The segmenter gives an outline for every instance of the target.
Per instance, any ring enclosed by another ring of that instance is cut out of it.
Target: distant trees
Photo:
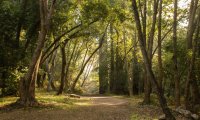
[[[177,0],[172,1],[160,0],[146,1],[148,0],[116,1],[103,1],[96,0],[92,1],[84,0],[80,1],[72,0],[68,1],[56,0],[46,0],[32,1],[28,0],[16,1],[2,0],[0,3],[0,35],[0,86],[1,96],[14,94],[20,96],[18,103],[29,106],[37,104],[35,97],[35,81],[39,88],[44,88],[48,91],[55,90],[58,95],[67,92],[82,93],[88,86],[97,87],[94,91],[103,94],[107,93],[132,95],[136,95],[140,94],[144,95],[143,99],[143,104],[151,104],[151,94],[156,93],[164,112],[169,118],[174,119],[169,110],[167,103],[168,98],[172,99],[177,107],[181,105],[183,96],[186,109],[194,109],[198,106],[200,97],[199,84],[200,74],[199,69],[200,63],[199,59],[200,55],[199,38],[199,0],[192,0],[188,2],[191,6],[179,7],[181,2]],[[20,87],[17,86],[20,82]]]

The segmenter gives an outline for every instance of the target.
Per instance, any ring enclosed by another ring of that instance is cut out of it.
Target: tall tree
[[[179,73],[178,69],[177,56],[177,10],[178,4],[177,0],[174,0],[174,10],[173,25],[173,57],[174,69],[174,73],[175,89],[175,103],[176,107],[180,106],[180,86]]]
[[[190,96],[189,97],[190,90],[190,86],[192,90],[191,92],[193,101],[193,102],[198,101],[199,95],[198,87],[196,83],[195,75],[193,69],[194,69],[195,57],[195,51],[196,53],[195,45],[193,45],[195,39],[194,38],[194,34],[197,27],[195,26],[199,26],[197,24],[198,19],[194,19],[196,18],[196,16],[198,5],[199,0],[191,0],[189,15],[189,19],[187,31],[187,46],[188,52],[191,51],[192,51],[192,57],[190,58],[188,58],[188,62],[187,64],[189,65],[187,77],[185,89],[185,103],[186,109],[191,109],[192,107],[189,100]]]
[[[140,45],[141,50],[142,54],[145,64],[146,69],[150,76],[151,81],[156,85],[157,91],[157,95],[162,109],[166,116],[166,119],[171,120],[175,120],[175,119],[167,105],[167,102],[164,96],[163,90],[162,89],[159,85],[156,79],[151,66],[151,62],[149,58],[148,59],[148,55],[147,52],[145,48],[143,34],[139,15],[138,10],[137,4],[136,0],[132,0],[132,4],[134,15],[136,25],[138,33],[138,34]]]
[[[150,66],[152,67],[152,62],[153,56],[152,51],[153,53],[153,48],[155,31],[157,18],[158,8],[159,0],[154,0],[153,5],[153,11],[152,22],[150,30],[147,41],[148,41],[147,51],[150,62]],[[144,90],[145,94],[144,101],[143,101],[145,104],[149,104],[150,102],[151,87],[150,76],[148,72],[147,73],[147,77],[145,83]]]
[[[37,74],[39,67],[40,62],[42,54],[42,51],[44,47],[45,39],[46,41],[46,36],[48,32],[50,24],[50,21],[53,13],[56,0],[52,0],[50,7],[49,9],[48,4],[49,0],[39,0],[40,8],[40,17],[41,25],[40,32],[38,37],[37,46],[33,54],[32,60],[31,60],[28,71],[25,75],[21,80],[20,85],[20,97],[18,101],[17,102],[22,105],[28,106],[32,106],[36,104],[37,104],[37,102],[35,98],[35,79],[37,78]]]
[[[102,46],[99,50],[99,92],[100,94],[104,94],[104,93],[108,92],[108,86],[109,88],[108,83],[108,61],[107,57],[108,53],[107,54],[108,50],[108,46],[107,41],[108,36],[107,33],[107,29],[105,32],[105,36],[101,39],[103,39],[103,43],[101,40],[99,44],[103,44],[100,46]]]
[[[158,61],[159,75],[158,74],[159,77],[158,78],[160,87],[162,88],[163,75],[163,71],[162,58],[162,43],[161,45],[162,39],[162,2],[163,4],[162,0],[160,0],[159,5],[159,10],[158,14],[159,12],[158,21]]]
[[[62,65],[61,76],[61,80],[59,89],[57,93],[57,95],[62,94],[65,84],[66,76],[66,54],[65,50],[66,44],[62,44],[64,45],[61,45],[61,49],[62,59]]]
[[[112,89],[113,91],[113,86],[115,78],[115,59],[114,61],[115,56],[114,53],[115,55],[114,51],[115,53],[114,49],[114,45],[113,30],[113,25],[111,22],[110,27],[110,41],[111,39],[110,43],[111,41],[110,46],[110,55],[111,53],[110,62],[110,74],[109,78],[110,76],[109,81],[109,85],[110,89],[109,87],[111,93],[112,91],[113,93]]]

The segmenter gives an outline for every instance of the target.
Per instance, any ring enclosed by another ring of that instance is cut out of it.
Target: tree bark
[[[55,91],[56,89],[56,88],[53,81],[54,81],[54,72],[55,64],[55,60],[57,53],[57,51],[54,52],[56,53],[52,54],[52,60],[50,59],[51,60],[46,60],[46,70],[48,78],[47,92],[48,91],[52,90],[51,89]],[[51,65],[52,66],[49,65],[50,63]]]
[[[66,55],[65,48],[66,44],[62,45],[64,46],[61,46],[62,61],[62,65],[61,76],[61,80],[59,89],[57,93],[57,95],[58,95],[62,94],[64,89],[66,77]]]
[[[133,49],[132,56],[133,54],[133,58],[132,63],[133,61],[132,66],[132,75],[133,89],[133,95],[138,95],[139,93],[139,86],[140,88],[139,83],[140,80],[139,76],[140,72],[139,74],[138,63],[138,59],[136,54],[137,52],[137,47],[138,41],[137,43],[138,38],[137,34],[137,30],[133,31],[135,32],[134,35],[132,42]]]
[[[110,91],[107,90],[110,90],[109,86],[108,73],[109,75],[108,66],[108,61],[107,57],[108,53],[108,44],[107,37],[108,39],[107,31],[106,29],[105,34],[105,35],[102,39],[103,42],[100,41],[99,45],[102,44],[101,46],[103,47],[99,48],[99,92],[100,94],[104,94]]]
[[[152,56],[153,47],[153,43],[155,31],[156,19],[157,21],[156,17],[158,12],[158,2],[159,4],[158,0],[154,0],[153,7],[153,12],[152,21],[151,28],[148,39],[148,45],[147,49],[148,57],[150,61],[150,66],[152,69],[152,62],[153,54]],[[145,95],[143,103],[146,104],[150,104],[150,100],[151,88],[150,76],[148,72],[146,72],[147,74],[147,78],[146,78],[144,87],[145,87],[144,89]],[[145,39],[144,41],[146,41]]]
[[[47,14],[48,6],[47,4],[48,0],[41,0],[39,1],[40,5],[40,12],[41,26],[39,35],[37,43],[37,46],[33,54],[32,60],[31,60],[28,71],[22,79],[21,78],[20,85],[20,98],[16,102],[24,106],[32,106],[37,105],[37,102],[35,98],[35,79],[37,78],[37,74],[41,58],[46,36],[47,32],[48,32],[50,20],[53,12],[54,7],[56,0],[53,0],[49,11]]]
[[[141,26],[140,20],[139,16],[138,11],[136,0],[132,0],[132,4],[134,15],[135,20],[137,29],[138,30],[138,34],[140,45],[141,50],[143,58],[145,63],[145,67],[146,67],[148,73],[149,73],[151,80],[155,85],[157,90],[157,96],[158,96],[161,107],[166,116],[166,119],[169,120],[175,120],[175,119],[167,105],[167,102],[164,96],[164,94],[162,88],[161,89],[156,79],[151,67],[151,63],[149,58],[148,57],[147,52],[144,45],[144,40],[142,31]]]
[[[150,80],[149,82],[147,71],[145,65],[143,65],[144,67],[144,98],[143,103],[145,104],[149,104],[150,102],[150,95],[151,89]],[[147,24],[147,0],[144,0],[144,6],[143,11],[144,11],[142,19],[143,36],[144,40],[145,49],[147,49],[147,44],[146,46],[147,39],[146,41],[147,37],[147,30],[146,32]],[[142,12],[141,15],[142,17]]]
[[[161,28],[162,22],[162,0],[160,0],[159,6],[159,10],[158,23],[158,66],[159,70],[158,68],[159,75],[158,73],[158,80],[160,81],[158,81],[161,88],[162,88],[163,75],[163,71],[162,58],[162,43],[161,45],[162,41],[162,26]]]
[[[195,23],[196,27],[192,29],[194,29],[196,28],[196,32],[195,36],[192,40],[192,54],[191,58],[188,59],[189,66],[188,71],[186,84],[185,93],[185,105],[186,109],[191,110],[193,109],[194,105],[200,103],[199,100],[200,102],[200,96],[198,87],[196,79],[194,70],[195,68],[196,54],[198,45],[197,47],[197,42],[199,38],[200,20],[200,12],[198,12],[198,15],[196,25]],[[190,90],[189,89],[191,85],[191,94],[192,100],[190,103],[189,98],[190,97],[189,94]]]
[[[192,57],[190,58],[188,58],[188,67],[189,65],[188,71],[186,83],[185,90],[185,105],[186,109],[192,109],[192,107],[189,100],[190,86],[192,87],[190,88],[194,90],[190,92],[193,94],[196,94],[194,95],[192,96],[197,96],[197,97],[199,96],[198,89],[195,78],[195,75],[193,71],[194,67],[195,59],[195,54],[196,50],[195,45],[196,44],[192,45],[193,41],[195,43],[193,38],[196,27],[194,26],[199,24],[199,16],[198,14],[198,18],[196,21],[195,18],[196,14],[199,0],[191,0],[189,15],[189,20],[187,34],[187,45],[188,53],[191,49],[192,51]],[[198,24],[194,22],[197,21],[198,21]],[[197,29],[199,29],[198,26]]]
[[[110,74],[109,78],[110,76],[109,81],[110,92],[113,92],[113,85],[115,78],[115,71],[114,73],[115,68],[115,64],[114,61],[115,63],[114,59],[115,55],[114,54],[114,46],[113,31],[113,25],[111,22],[110,27],[110,43],[111,41],[110,46],[110,55],[111,53],[110,62]]]
[[[173,57],[174,69],[174,73],[175,89],[175,103],[176,107],[179,107],[180,105],[180,85],[179,74],[178,70],[177,55],[177,10],[178,4],[177,0],[174,0],[174,10],[173,25]]]
[[[127,54],[128,56],[127,52],[127,48],[126,37],[126,32],[124,27],[123,29],[123,36],[124,50],[124,69],[127,76],[128,85],[129,95],[130,97],[133,96],[133,78],[131,76],[132,72],[132,68],[130,68],[130,63],[128,63],[128,61]]]

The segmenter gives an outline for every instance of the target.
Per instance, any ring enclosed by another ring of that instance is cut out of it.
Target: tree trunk
[[[173,57],[174,69],[174,73],[175,89],[175,103],[176,107],[179,107],[180,105],[180,85],[179,74],[178,70],[177,55],[177,9],[178,5],[176,4],[178,4],[177,0],[174,0],[174,16],[173,21],[174,19],[173,24]]]
[[[46,70],[48,78],[47,92],[48,90],[48,93],[51,89],[55,91],[56,89],[53,82],[54,78],[54,74],[53,76],[54,72],[53,71],[55,67],[55,59],[57,52],[57,50],[52,56],[52,60],[46,60]],[[51,65],[52,66],[49,65],[50,63]]]
[[[74,52],[75,53],[77,49],[75,48],[79,48],[77,46],[78,42],[76,42],[74,46],[71,54],[67,64],[66,67],[66,71],[65,76],[66,74],[65,82],[66,90],[68,91],[70,89],[69,86],[69,80],[68,76],[69,76],[70,67],[72,60],[74,56]],[[68,57],[70,52],[70,47],[68,47],[69,51],[67,54],[68,54]],[[74,62],[76,62],[75,60]]]
[[[198,24],[195,23],[195,18],[198,4],[199,0],[191,0],[189,15],[189,20],[187,34],[187,48],[189,52],[192,48],[193,55],[192,53],[192,58],[188,58],[188,67],[189,65],[188,71],[186,83],[185,90],[185,105],[186,109],[191,109],[189,98],[190,96],[189,97],[190,89],[190,85],[193,90],[194,91],[198,91],[198,89],[196,86],[195,83],[196,79],[195,81],[195,74],[193,72],[195,60],[195,53],[196,49],[194,45],[192,45],[194,39],[193,38],[195,29],[196,27],[194,26]],[[198,96],[198,92],[191,92],[197,95],[194,96]],[[199,23],[199,16],[198,14],[198,20],[197,20]],[[197,89],[197,90],[195,90],[193,89]]]
[[[110,43],[111,41],[110,46],[110,53],[111,51],[110,55],[111,53],[110,64],[110,74],[109,78],[110,76],[109,81],[110,92],[113,92],[113,86],[115,78],[115,74],[114,69],[115,71],[115,67],[114,63],[115,65],[114,61],[115,63],[114,59],[115,55],[114,54],[114,46],[113,31],[113,25],[111,22],[110,29]]]
[[[199,38],[200,21],[200,11],[198,14],[196,26],[194,29],[196,28],[196,32],[195,37],[192,42],[193,43],[192,46],[192,55],[190,59],[188,60],[189,66],[187,77],[185,92],[185,103],[186,109],[192,110],[195,104],[199,104],[200,102],[199,103],[200,99],[200,96],[198,87],[196,79],[194,70],[195,68],[196,55],[197,49],[197,42]],[[190,95],[189,97],[189,90],[191,84],[191,94],[192,100],[190,103],[189,99]]]
[[[103,42],[100,42],[99,44],[101,43],[102,45],[102,46],[99,50],[99,93],[102,94],[106,94],[104,93],[108,92],[109,86],[107,85],[109,85],[108,81],[109,83],[108,79],[109,75],[108,77],[108,58],[107,60],[108,51],[107,36],[107,31],[105,31],[105,37],[101,39],[103,39]]]
[[[95,56],[94,56],[90,64],[92,64],[88,67],[87,67],[83,80],[82,85],[81,83],[81,87],[83,87],[85,83],[86,80],[90,74],[90,73],[92,70],[92,66],[95,59]]]
[[[62,61],[62,65],[61,76],[61,80],[59,89],[57,93],[57,95],[63,94],[62,93],[64,89],[66,77],[66,57],[65,48],[66,44],[62,46],[61,47]]]
[[[167,102],[164,96],[164,94],[162,88],[160,88],[160,87],[151,68],[151,63],[149,58],[148,57],[147,52],[144,45],[144,40],[142,31],[141,27],[140,20],[139,16],[138,11],[136,0],[132,0],[132,4],[134,15],[135,20],[138,32],[139,39],[140,45],[141,50],[143,58],[145,63],[145,67],[146,67],[148,73],[149,73],[151,80],[155,85],[157,90],[157,96],[158,96],[161,107],[166,116],[166,119],[169,120],[175,120],[175,119],[167,105]]]
[[[135,30],[135,33],[133,34],[135,34],[132,41],[132,44],[134,48],[133,49],[133,53],[132,51],[133,58],[132,63],[133,61],[132,66],[132,76],[133,90],[133,95],[138,95],[139,93],[139,86],[140,88],[139,83],[140,79],[139,81],[140,78],[139,77],[140,72],[139,74],[138,64],[137,55],[136,56],[137,50],[137,41],[138,39],[137,34],[137,30]]]
[[[162,0],[160,0],[159,6],[159,10],[158,23],[158,69],[159,67],[158,72],[159,72],[158,77],[159,75],[158,80],[160,81],[158,81],[161,88],[162,88],[163,74],[162,59],[162,43],[161,45],[162,41],[162,26],[161,28],[162,22]]]
[[[47,32],[49,28],[49,25],[50,21],[53,11],[56,0],[53,0],[53,1],[50,8],[49,12],[47,14],[48,8],[48,1],[46,0],[41,0],[39,1],[40,5],[40,12],[41,26],[39,35],[37,43],[37,46],[33,54],[32,60],[31,60],[28,71],[22,79],[21,78],[20,85],[20,97],[17,102],[18,103],[24,106],[32,106],[37,104],[37,102],[35,98],[35,80],[37,77],[37,73],[38,71],[41,58],[42,52],[44,45]]]
[[[38,88],[42,88],[41,81],[42,75],[38,73],[37,78],[37,86]]]
[[[124,27],[123,30],[123,36],[124,50],[124,69],[127,77],[128,85],[129,95],[130,97],[133,96],[133,78],[131,76],[132,72],[132,68],[130,68],[130,62],[128,62],[127,53],[127,49],[126,36],[126,32]]]

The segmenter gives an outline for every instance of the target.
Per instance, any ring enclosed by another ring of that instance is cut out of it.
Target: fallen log
[[[80,98],[82,96],[74,94],[70,94],[69,97],[76,98]]]

